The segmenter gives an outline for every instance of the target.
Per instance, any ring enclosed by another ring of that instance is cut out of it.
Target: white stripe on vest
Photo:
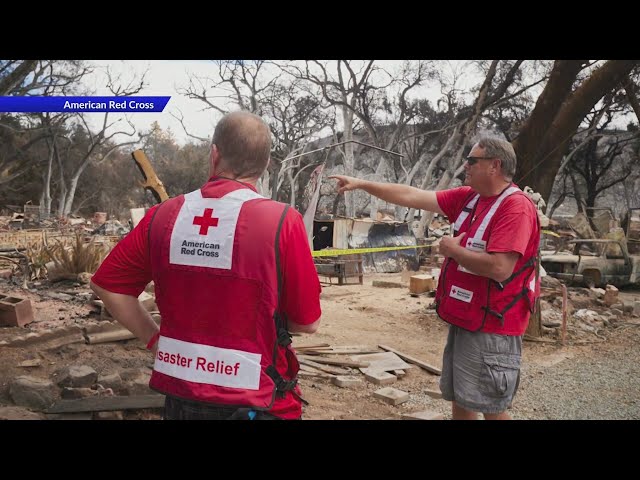
[[[477,194],[472,199],[465,207],[461,212],[456,220],[454,224],[454,232],[459,231],[462,225],[473,209],[480,196],[481,195]]]
[[[467,237],[464,247],[472,251],[485,252],[486,250],[486,240],[483,239],[488,225],[503,201],[509,196],[521,190],[517,186],[512,186],[503,191],[502,193],[496,200],[491,207],[488,212],[484,217],[480,225],[473,236],[474,237]],[[455,223],[458,231],[469,214],[468,212],[462,211]],[[467,209],[473,209],[480,195],[476,195],[466,206]],[[459,265],[457,270],[475,275],[478,275]],[[465,216],[458,227],[458,222],[463,215]]]
[[[252,353],[239,350],[221,348],[183,341],[167,337],[160,336],[154,366],[154,370],[172,377],[192,382],[252,390],[259,390],[261,354]]]
[[[231,192],[220,198],[203,198],[200,190],[193,191],[185,195],[185,200],[179,212],[171,235],[170,248],[170,264],[197,266],[224,269],[231,269],[236,226],[241,208],[245,201],[263,197],[252,190],[243,188]]]

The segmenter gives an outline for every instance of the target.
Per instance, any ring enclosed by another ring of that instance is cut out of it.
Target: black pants
[[[246,408],[240,409],[222,405],[206,404],[173,397],[165,396],[164,420],[249,420],[249,413],[250,409]],[[280,418],[265,412],[257,411],[253,411],[255,414],[255,420],[280,420]]]

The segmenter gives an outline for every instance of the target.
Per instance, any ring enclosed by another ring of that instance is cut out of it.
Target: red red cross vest
[[[539,224],[534,234],[535,241],[529,243],[526,252],[516,263],[513,274],[507,280],[500,282],[475,274],[464,268],[451,258],[447,258],[442,268],[436,295],[436,310],[439,316],[447,322],[470,331],[481,331],[509,335],[522,335],[526,329],[530,313],[534,311],[536,298],[539,294],[539,280],[536,273],[536,262],[539,240]],[[460,244],[469,250],[482,252],[486,251],[487,241],[491,231],[491,222],[505,199],[512,194],[525,195],[517,186],[511,186],[501,193],[488,210],[478,215],[472,224],[472,213],[480,196],[476,193],[462,210],[454,224],[454,235],[466,233]]]
[[[278,303],[278,285],[276,251],[276,235],[284,215],[285,205],[265,198],[238,182],[225,181],[223,186],[214,180],[201,189],[166,201],[158,207],[149,231],[150,256],[158,306],[162,316],[159,341],[150,386],[157,391],[185,399],[209,403],[268,410],[272,407],[277,394],[282,395],[295,388],[295,379],[299,366],[290,345],[290,338],[285,326],[285,341],[279,344],[274,314]]]

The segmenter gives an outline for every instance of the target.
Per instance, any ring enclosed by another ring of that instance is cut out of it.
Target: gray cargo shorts
[[[440,387],[444,400],[453,401],[465,409],[482,413],[495,414],[502,413],[510,407],[519,384],[522,346],[522,337],[479,332],[471,332],[450,324],[447,341],[443,355],[443,364]]]

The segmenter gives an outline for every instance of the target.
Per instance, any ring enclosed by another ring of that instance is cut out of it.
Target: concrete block
[[[368,371],[363,373],[367,380],[375,384],[382,385],[386,385],[394,383],[397,381],[397,377],[394,375],[385,371]]]
[[[373,396],[391,405],[398,405],[403,403],[409,400],[409,393],[390,387],[385,387],[374,392]]]
[[[437,399],[441,399],[442,397],[443,399],[442,394],[439,390],[431,390],[427,389],[426,391],[425,389],[425,394],[432,398]]]
[[[428,410],[424,410],[426,411],[415,412],[402,415],[402,419],[409,420],[444,420],[444,415],[440,413]]]
[[[362,384],[361,378],[351,375],[338,375],[331,379],[332,383],[340,387],[347,388],[357,386]]]

